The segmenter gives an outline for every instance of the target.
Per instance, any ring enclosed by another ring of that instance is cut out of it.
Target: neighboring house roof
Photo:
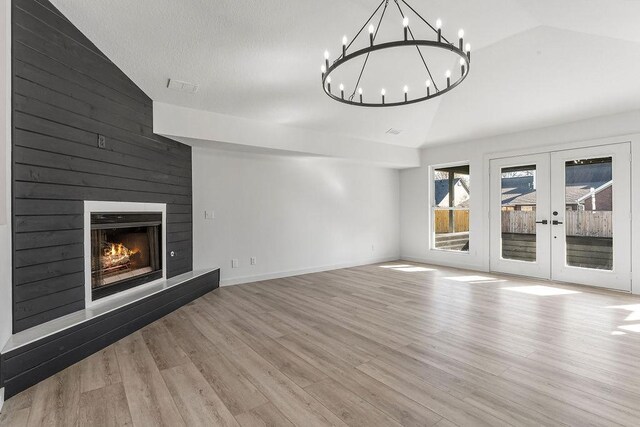
[[[503,189],[502,200],[502,206],[517,206],[536,205],[536,190],[530,190],[523,194],[517,194],[517,189]]]
[[[528,205],[536,205],[536,191],[534,188],[534,176],[524,176],[520,177],[502,178],[502,205],[505,206]]]
[[[591,192],[591,188],[601,189],[601,191],[612,184],[612,170],[610,162],[584,165],[570,166],[566,167],[566,177],[565,198],[567,206],[577,204],[589,196]],[[528,206],[535,205],[537,196],[534,186],[534,176],[525,176],[521,177],[502,178],[502,206]]]
[[[612,185],[612,169],[610,163],[598,163],[594,164],[582,164],[574,166],[566,166],[566,177],[565,198],[567,206],[582,203],[591,193],[591,188],[595,188],[597,193]],[[502,206],[531,206],[536,204],[537,197],[533,176],[519,176],[502,179]],[[442,207],[445,203],[448,207],[449,183],[447,179],[435,180],[435,197],[436,205]],[[469,195],[469,190],[464,180],[456,178],[453,184],[462,186]],[[459,207],[469,207],[469,199],[458,204]]]
[[[597,194],[613,185],[613,180],[610,181],[596,188],[594,188],[593,194]],[[589,191],[589,192],[583,196],[577,199],[577,203],[582,203],[586,200],[592,196],[592,194],[590,190]]]
[[[613,180],[611,163],[597,163],[595,164],[568,166],[566,168],[566,182],[571,185],[588,185],[593,186],[594,183],[605,183]]]
[[[536,204],[537,193],[535,190],[512,188],[503,188],[502,199],[502,206],[530,206]],[[594,183],[594,185],[579,185],[567,186],[565,189],[565,200],[567,205],[577,204],[590,196],[591,188],[605,187],[606,183]]]
[[[443,207],[445,200],[449,193],[449,183],[448,179],[442,179],[438,180],[435,180],[435,186],[434,184],[436,206]],[[462,187],[465,191],[468,196],[469,194],[469,189],[465,182],[459,178],[455,178],[454,181],[454,185]],[[464,208],[469,206],[469,202],[468,198],[457,205],[459,206]],[[446,204],[448,207],[448,200]]]
[[[597,188],[606,184],[602,182],[597,182],[595,183],[591,183],[587,185],[568,186],[566,189],[566,204],[578,204],[579,200],[591,193],[591,188]]]

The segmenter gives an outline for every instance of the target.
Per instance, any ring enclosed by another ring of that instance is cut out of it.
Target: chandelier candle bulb
[[[331,78],[329,75],[326,80],[327,82],[328,92],[331,93]]]
[[[465,66],[466,64],[464,59],[462,58],[460,58],[461,73],[464,77],[465,71]]]
[[[364,89],[360,88],[358,90],[359,95],[360,103],[363,103],[363,90]]]
[[[447,81],[447,87],[450,87],[451,81],[451,71],[449,70],[447,70],[445,74]]]
[[[324,65],[321,66],[322,77],[324,80],[324,76],[327,70],[326,66]]]
[[[408,100],[408,93],[409,89],[407,85],[405,85],[403,89],[404,93],[404,98],[406,103]]]
[[[470,61],[471,57],[471,47],[470,43],[467,43],[465,48],[468,60]]]
[[[458,33],[459,41],[459,46],[460,50],[463,50],[464,42],[464,34],[465,34],[463,29],[460,29]]]
[[[409,22],[408,17],[404,17],[403,19],[404,35],[404,40],[407,41],[408,39],[408,28]]]
[[[426,82],[427,93],[427,97],[431,96],[430,95],[430,88],[431,82],[432,81],[428,80]]]
[[[324,53],[325,63],[325,68],[328,69],[329,69],[329,51],[327,50],[326,49]]]
[[[436,25],[438,37],[438,42],[441,43],[442,39],[442,21],[443,20],[439,19],[436,21]]]
[[[382,104],[385,104],[385,99],[386,91],[387,90],[383,89],[381,91],[382,100]]]
[[[342,41],[342,45],[343,57],[347,56],[346,55],[346,52],[348,40],[346,35],[344,35]]]
[[[369,28],[370,44],[372,47],[374,43],[374,39],[375,27],[372,25],[370,25]]]
[[[339,89],[340,87],[341,94],[341,98],[344,99],[344,85],[342,84],[340,84]]]

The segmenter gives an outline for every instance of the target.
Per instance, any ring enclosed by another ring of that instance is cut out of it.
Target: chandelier
[[[330,98],[349,105],[368,107],[392,107],[412,104],[428,100],[447,93],[462,83],[469,73],[471,54],[470,44],[464,44],[464,30],[459,29],[457,45],[451,42],[443,35],[441,18],[437,20],[434,27],[411,6],[405,0],[383,0],[349,43],[347,36],[342,37],[342,54],[331,63],[329,50],[324,52],[325,61],[321,68],[323,89]],[[373,53],[402,47],[415,48],[425,70],[423,87],[410,93],[408,85],[398,86],[398,96],[393,100],[387,98],[387,89],[378,87],[375,91],[360,86],[370,57]],[[449,68],[441,78],[435,78],[422,49],[437,49],[452,53],[459,64],[459,74],[454,75]],[[339,84],[337,93],[332,92],[332,74],[348,63],[352,63],[359,59],[363,59],[358,78],[350,93],[345,94],[346,89],[344,83]],[[399,16],[398,23],[402,22],[402,32],[398,24],[398,35],[403,34],[403,37],[395,41],[376,43],[376,39],[384,19],[391,13],[387,14],[390,1],[394,2]],[[430,34],[433,34],[433,39],[421,39],[414,36],[419,28],[409,26],[409,10],[417,20],[418,24]],[[351,51],[352,46],[356,40],[366,43],[366,47]],[[368,25],[368,40],[359,37]],[[375,25],[375,18],[381,10],[380,15]]]

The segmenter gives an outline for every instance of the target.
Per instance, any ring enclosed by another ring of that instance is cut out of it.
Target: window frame
[[[470,247],[466,250],[443,249],[436,247],[436,229],[435,225],[436,211],[468,211],[470,220],[471,206],[471,201],[468,207],[464,208],[456,207],[450,207],[442,208],[437,206],[436,199],[436,179],[435,174],[437,170],[466,166],[469,170],[469,181],[471,181],[471,166],[470,161],[461,161],[452,163],[438,164],[429,166],[429,177],[430,183],[429,192],[430,190],[429,201],[429,250],[441,253],[445,253],[465,255],[470,255]],[[469,243],[471,235],[471,223],[469,220]],[[471,200],[471,190],[469,187],[469,200]]]

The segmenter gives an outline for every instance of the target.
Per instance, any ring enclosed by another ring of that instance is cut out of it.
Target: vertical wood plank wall
[[[83,213],[83,200],[167,203],[167,252],[175,251],[176,257],[167,256],[167,272],[170,277],[192,270],[192,202],[191,147],[154,134],[152,128],[152,101],[114,64],[47,0],[13,0],[12,12],[13,156],[13,325],[14,333],[84,308]],[[106,136],[106,149],[98,148],[98,134]]]

